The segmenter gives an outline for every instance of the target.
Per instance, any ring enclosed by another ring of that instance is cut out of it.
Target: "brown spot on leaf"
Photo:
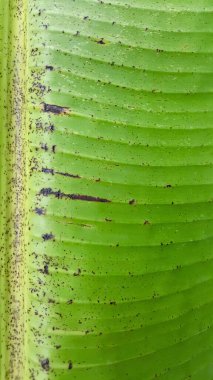
[[[144,223],[144,225],[150,224],[151,223],[147,220],[145,220]]]
[[[136,203],[135,199],[133,199],[129,201],[130,206],[131,205],[134,205]]]
[[[47,65],[46,64],[46,68],[45,66],[46,70],[52,71],[53,70],[53,66]]]
[[[54,235],[51,233],[45,233],[47,234],[43,234],[42,237],[44,241],[49,240],[50,240],[54,239]]]
[[[73,361],[69,360],[68,364],[68,368],[70,371],[73,367],[72,362]]]
[[[56,105],[51,104],[43,103],[43,110],[44,112],[48,112],[56,114],[64,114],[68,112],[70,110],[66,107],[64,107]]]
[[[37,206],[34,211],[35,211],[36,214],[40,215],[44,215],[45,213],[45,209],[41,208],[37,208]]]
[[[49,371],[50,367],[49,359],[48,358],[44,358],[46,359],[43,359],[40,361],[41,365],[44,370]]]
[[[77,271],[72,274],[75,276],[79,276],[81,273],[81,269],[79,267]]]
[[[102,37],[101,39],[100,39],[96,41],[97,43],[102,45],[106,44],[106,43]]]

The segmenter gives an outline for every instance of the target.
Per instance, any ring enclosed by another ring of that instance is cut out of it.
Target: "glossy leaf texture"
[[[27,125],[29,136],[26,148],[29,158],[28,189],[29,228],[26,265],[28,269],[26,353],[28,366],[26,379],[39,380],[91,380],[142,380],[213,380],[213,118],[213,5],[211,0],[194,1],[190,0],[103,0],[29,0],[27,15],[28,19],[26,69],[28,78]]]

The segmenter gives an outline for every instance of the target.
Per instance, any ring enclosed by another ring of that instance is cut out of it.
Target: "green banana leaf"
[[[0,0],[0,177],[1,181],[0,230],[1,237],[0,352],[0,380],[188,380],[213,380],[213,2],[209,0]]]

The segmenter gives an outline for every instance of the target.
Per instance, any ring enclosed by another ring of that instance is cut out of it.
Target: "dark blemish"
[[[115,25],[116,22],[114,21],[113,20],[112,25]]]
[[[102,180],[99,178],[94,181],[99,182]]]
[[[67,107],[64,107],[56,105],[49,104],[43,103],[43,110],[44,112],[48,112],[56,114],[62,114],[67,113],[68,109]]]
[[[75,271],[73,274],[75,276],[79,276],[81,273],[81,269],[79,267],[76,273]]]
[[[46,359],[42,359],[40,362],[43,369],[47,371],[49,371],[50,367],[49,360],[47,357]]]
[[[92,201],[97,202],[110,202],[109,200],[102,198],[90,196],[77,194],[70,194],[70,198],[74,200]]]
[[[80,35],[80,31],[75,31],[77,32],[73,35],[75,36],[79,36]]]
[[[46,68],[45,66],[46,70],[53,71],[53,66],[47,65],[46,64]]]
[[[67,301],[67,304],[73,304],[73,300],[71,299]]]
[[[57,174],[68,177],[75,178],[82,178],[78,175],[76,175],[64,172],[55,171],[55,174]]]
[[[48,299],[48,303],[50,303],[55,304],[55,300],[51,299]]]
[[[60,349],[61,347],[61,345],[56,345],[55,347],[56,349]]]
[[[144,223],[144,225],[150,224],[151,223],[147,220],[145,220]]]
[[[106,218],[105,217],[105,221],[110,222],[112,221],[112,219]]]
[[[104,45],[106,43],[103,38],[100,39],[96,41],[98,44]]]
[[[52,148],[52,152],[55,153],[56,151],[56,145],[53,145]]]
[[[44,266],[43,273],[45,274],[49,274],[49,271],[48,266],[46,263]]]
[[[85,224],[79,224],[79,226],[89,228],[91,228],[91,225]]]
[[[41,143],[41,149],[45,150],[43,151],[48,151],[48,147],[46,143],[44,144],[45,143]]]
[[[84,15],[83,20],[88,20],[89,18],[89,16],[85,16]]]
[[[129,204],[132,205],[136,203],[135,199],[133,199],[129,201]]]
[[[116,305],[116,302],[114,301],[110,301],[110,305]]]
[[[75,178],[82,178],[78,175],[73,174],[69,173],[62,172],[56,171],[53,170],[55,169],[46,168],[42,168],[42,172],[54,175],[55,174],[56,174],[68,177]]]
[[[54,170],[52,169],[46,168],[42,168],[42,172],[54,175]]]
[[[46,24],[42,23],[42,26],[46,29],[48,29],[49,25],[50,24]],[[44,46],[45,46],[45,45],[44,44]]]
[[[43,188],[42,190],[41,188],[40,194],[46,196],[50,195],[51,193],[52,195],[52,189],[50,188]]]
[[[80,200],[85,201],[98,202],[107,203],[111,202],[110,200],[103,198],[102,198],[91,196],[76,194],[68,194],[62,193],[59,189],[58,191],[54,191],[50,188],[42,188],[39,194],[42,195],[46,196],[53,195],[58,198],[60,199],[65,198],[65,199]]]
[[[51,125],[47,128],[52,132],[53,132],[55,128],[54,125]]]
[[[173,186],[171,184],[167,184],[166,183],[165,188],[171,188]]]
[[[156,52],[159,53],[163,52],[163,50],[161,49],[156,49]]]
[[[73,368],[72,361],[70,359],[68,363],[68,368],[69,370]]]
[[[41,215],[45,215],[45,209],[41,208],[35,208],[35,210],[34,210],[36,214]]]
[[[48,234],[48,233],[44,234],[43,233],[42,237],[44,241],[53,239],[54,237],[55,236],[51,233]]]

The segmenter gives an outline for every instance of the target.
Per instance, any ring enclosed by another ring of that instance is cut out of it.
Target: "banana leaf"
[[[0,380],[155,380],[213,380],[213,37],[213,4],[211,0],[0,0],[0,177],[1,181],[0,266],[1,271],[0,318]]]

